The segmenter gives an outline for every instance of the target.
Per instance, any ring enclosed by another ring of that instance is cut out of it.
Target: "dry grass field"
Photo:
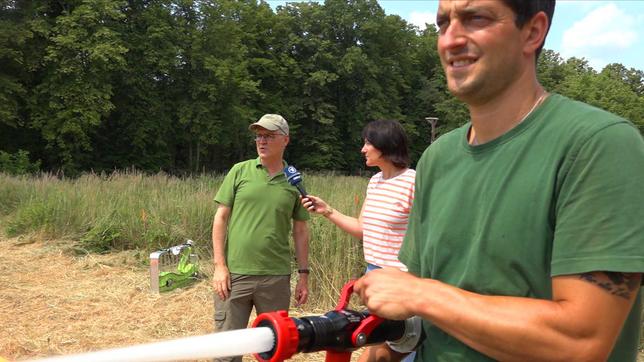
[[[54,243],[28,239],[0,240],[0,311],[0,357],[13,361],[84,352],[209,333],[213,332],[212,322],[213,306],[210,284],[205,280],[189,288],[158,295],[149,293],[149,273],[140,261],[141,256],[131,251],[100,255],[75,256],[66,242]],[[324,361],[324,353],[296,354],[293,361]],[[291,315],[316,315],[326,311],[290,310]],[[640,353],[638,362],[644,362],[644,354]],[[245,356],[244,361],[254,361],[253,357]],[[353,353],[354,361],[359,353]]]
[[[213,306],[210,284],[205,280],[189,288],[157,295],[150,293],[148,268],[142,267],[137,254],[131,251],[100,255],[75,256],[68,248],[69,243],[44,243],[32,240],[0,240],[0,311],[0,357],[13,361],[76,353],[204,334],[213,333]],[[324,353],[297,354],[293,361],[324,361]],[[291,310],[290,315],[311,315],[320,313]],[[245,356],[244,361],[255,361],[251,356]]]

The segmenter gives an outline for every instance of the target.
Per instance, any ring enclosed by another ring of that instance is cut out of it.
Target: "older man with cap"
[[[298,268],[298,279],[295,291],[296,305],[306,303],[308,295],[308,243],[309,235],[307,222],[309,215],[300,202],[297,190],[288,183],[282,171],[287,164],[282,158],[289,141],[289,128],[285,118],[276,114],[266,114],[248,127],[254,134],[258,157],[235,164],[227,174],[215,197],[218,207],[214,217],[212,234],[215,266],[213,281],[215,292],[215,326],[218,331],[246,328],[253,305],[258,314],[278,310],[288,310],[290,299],[291,255],[289,245],[289,233],[292,225],[294,243]],[[220,360],[223,361],[241,361],[241,357]]]

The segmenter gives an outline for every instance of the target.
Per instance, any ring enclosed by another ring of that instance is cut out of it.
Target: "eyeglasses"
[[[254,140],[258,142],[264,140],[268,142],[269,142],[273,141],[276,137],[282,135],[280,134],[276,134],[270,133],[272,134],[256,134],[254,138]]]

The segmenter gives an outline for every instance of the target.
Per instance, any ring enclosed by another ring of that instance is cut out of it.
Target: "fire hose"
[[[354,311],[347,308],[353,289],[354,280],[343,286],[339,302],[335,309],[320,316],[290,317],[286,311],[263,313],[257,316],[250,329],[232,331],[147,344],[67,356],[61,356],[38,360],[40,362],[66,362],[87,361],[104,362],[108,361],[129,362],[145,362],[183,360],[203,358],[236,356],[247,353],[252,353],[259,362],[280,362],[290,358],[297,353],[304,353],[326,351],[325,362],[350,362],[352,352],[364,346],[387,342],[395,350],[402,352],[411,352],[420,338],[420,319],[414,318],[401,321],[383,319],[366,311]]]
[[[353,290],[353,280],[343,287],[339,302],[335,309],[321,316],[314,316],[297,318],[291,317],[284,311],[273,312],[260,314],[253,323],[253,327],[268,327],[272,329],[276,339],[274,347],[269,351],[254,354],[258,361],[265,362],[273,362],[284,361],[296,353],[326,351],[326,362],[350,362],[352,352],[360,347],[392,341],[403,347],[403,352],[411,351],[416,344],[420,336],[420,325],[414,320],[387,320],[371,314],[367,311],[358,312],[346,309]]]

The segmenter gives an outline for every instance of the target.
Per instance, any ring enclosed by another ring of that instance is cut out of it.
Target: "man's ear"
[[[524,47],[523,49],[524,53],[534,56],[537,50],[541,47],[545,40],[549,27],[549,21],[545,12],[541,11],[532,17],[530,21],[525,24],[522,31],[524,39]]]

